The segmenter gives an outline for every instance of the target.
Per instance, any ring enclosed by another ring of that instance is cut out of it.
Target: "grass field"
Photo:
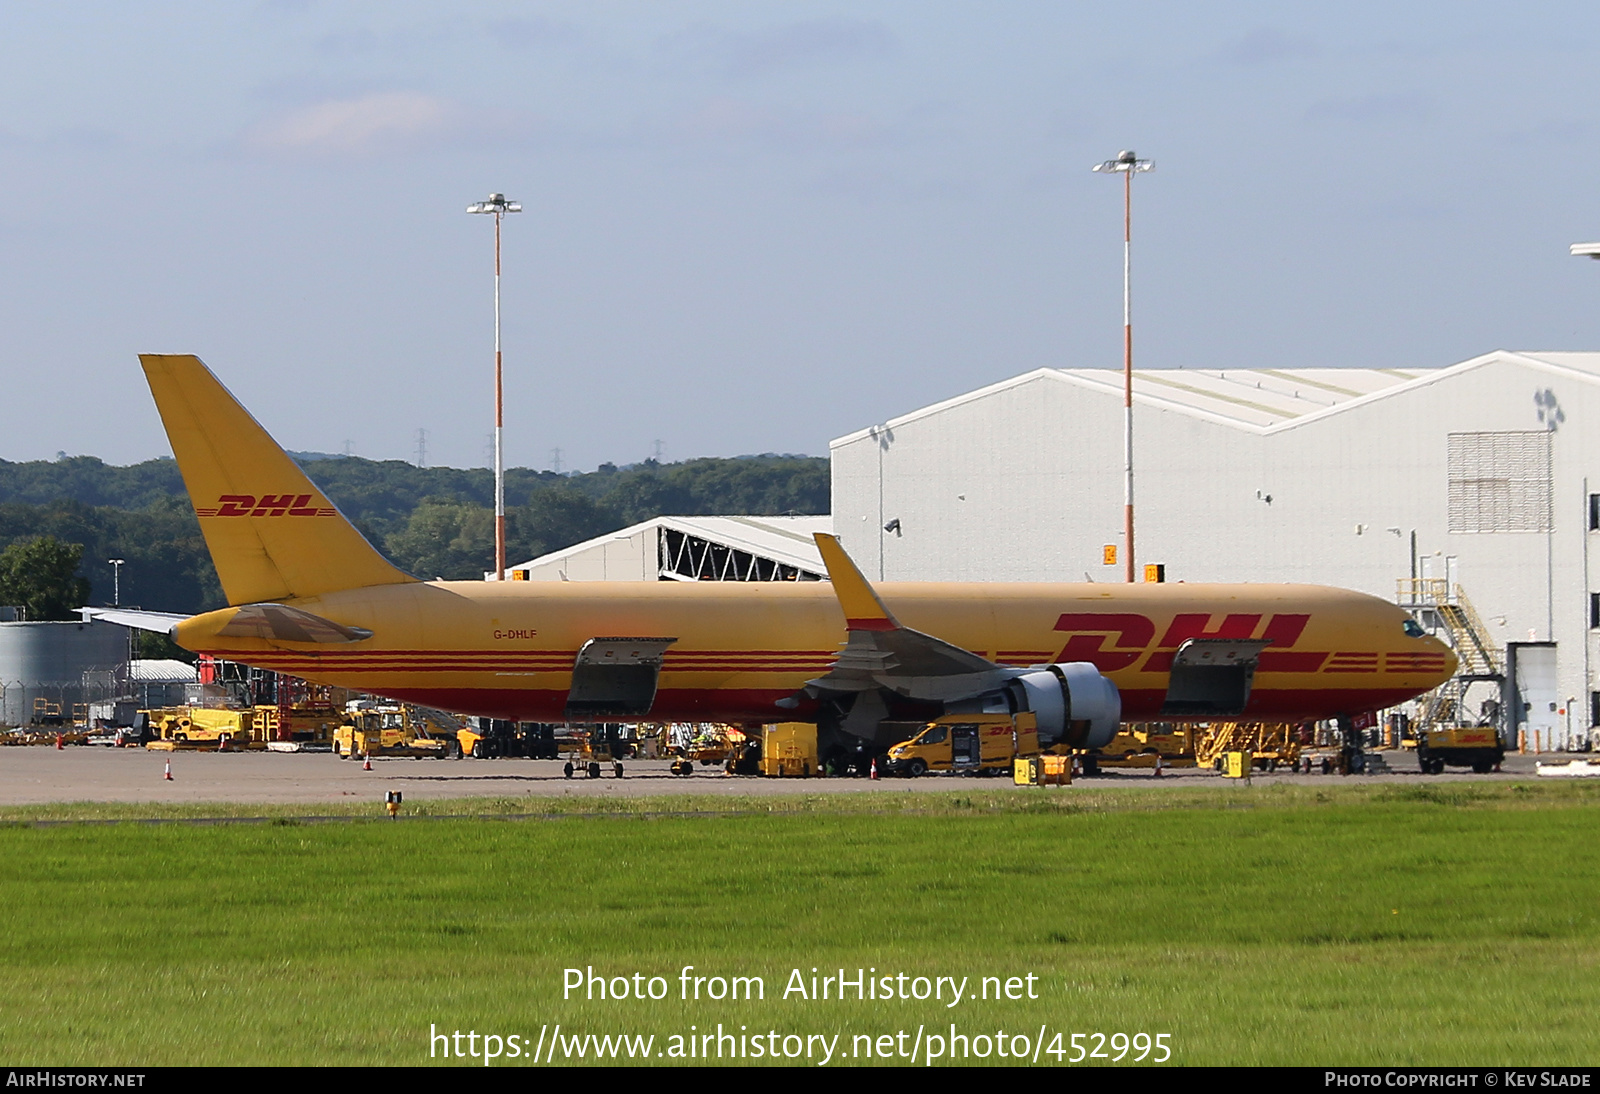
[[[1166,1033],[1175,1064],[1591,1064],[1600,992],[1596,788],[1517,784],[1422,787],[1271,787],[1169,792],[1093,790],[780,799],[644,799],[604,804],[589,801],[429,803],[434,820],[305,820],[322,809],[276,808],[264,823],[185,823],[185,818],[264,815],[258,807],[49,806],[5,810],[0,828],[0,888],[7,928],[0,938],[0,1057],[10,1064],[428,1064],[430,1027],[535,1038],[559,1021],[565,1034],[654,1033],[656,1052],[690,1029],[840,1035],[834,1063],[849,1063],[854,1035],[931,1030],[997,1033]],[[783,1000],[793,969],[970,978],[1036,975],[1036,1000]],[[663,1001],[562,1000],[562,969],[591,966],[607,976],[660,975],[671,991]],[[763,976],[764,1001],[679,1001],[683,965],[704,976]],[[162,816],[172,823],[77,823]],[[536,807],[546,819],[496,818]]]

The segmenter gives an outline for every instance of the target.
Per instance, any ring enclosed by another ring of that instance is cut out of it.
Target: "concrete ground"
[[[401,789],[408,800],[435,798],[548,796],[633,797],[691,793],[735,796],[899,791],[946,791],[961,787],[999,789],[1011,786],[1009,779],[957,780],[947,776],[871,780],[852,778],[782,779],[728,776],[715,768],[698,768],[690,778],[670,775],[666,761],[632,761],[625,764],[625,778],[565,779],[561,761],[374,759],[372,772],[326,753],[260,753],[160,752],[83,745],[60,750],[47,747],[0,748],[0,806],[82,801],[150,803],[225,802],[304,803],[382,800],[385,790]],[[1532,777],[1536,762],[1562,762],[1567,756],[1508,756],[1501,774],[1478,776],[1459,768],[1433,778],[1419,774],[1411,753],[1391,753],[1394,773],[1372,776],[1256,774],[1256,782],[1290,780],[1297,783],[1378,782],[1409,783]],[[1110,771],[1076,785],[1144,787],[1153,791],[1172,786],[1224,786],[1228,782],[1210,770],[1170,769],[1158,780],[1147,770]],[[164,766],[171,761],[173,781],[163,780]]]

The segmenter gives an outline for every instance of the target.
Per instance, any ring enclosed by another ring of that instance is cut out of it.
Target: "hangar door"
[[[1560,740],[1567,720],[1561,712],[1562,703],[1557,684],[1557,646],[1553,643],[1509,643],[1508,648],[1508,677],[1514,691],[1511,722],[1515,728],[1527,731],[1529,748],[1533,747],[1535,731],[1546,748]]]

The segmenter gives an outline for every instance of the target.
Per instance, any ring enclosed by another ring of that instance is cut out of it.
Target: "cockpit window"
[[[1404,623],[1404,631],[1407,636],[1415,638],[1425,636],[1426,632],[1414,619],[1407,619]]]

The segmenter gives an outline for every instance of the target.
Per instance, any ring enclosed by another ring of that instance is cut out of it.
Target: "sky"
[[[1089,168],[1127,148],[1156,164],[1134,182],[1133,304],[1138,368],[1441,367],[1491,349],[1600,350],[1600,264],[1568,255],[1570,243],[1600,238],[1600,10],[1589,4],[1353,3],[784,2],[382,3],[73,3],[7,6],[0,41],[0,459],[50,459],[63,452],[131,463],[170,451],[136,363],[138,352],[197,353],[286,448],[416,461],[421,429],[429,465],[486,466],[492,417],[493,221],[464,209],[494,191],[523,204],[503,225],[507,464],[584,471],[602,463],[775,452],[826,454],[829,439],[1037,367],[1121,367],[1121,185]]]

